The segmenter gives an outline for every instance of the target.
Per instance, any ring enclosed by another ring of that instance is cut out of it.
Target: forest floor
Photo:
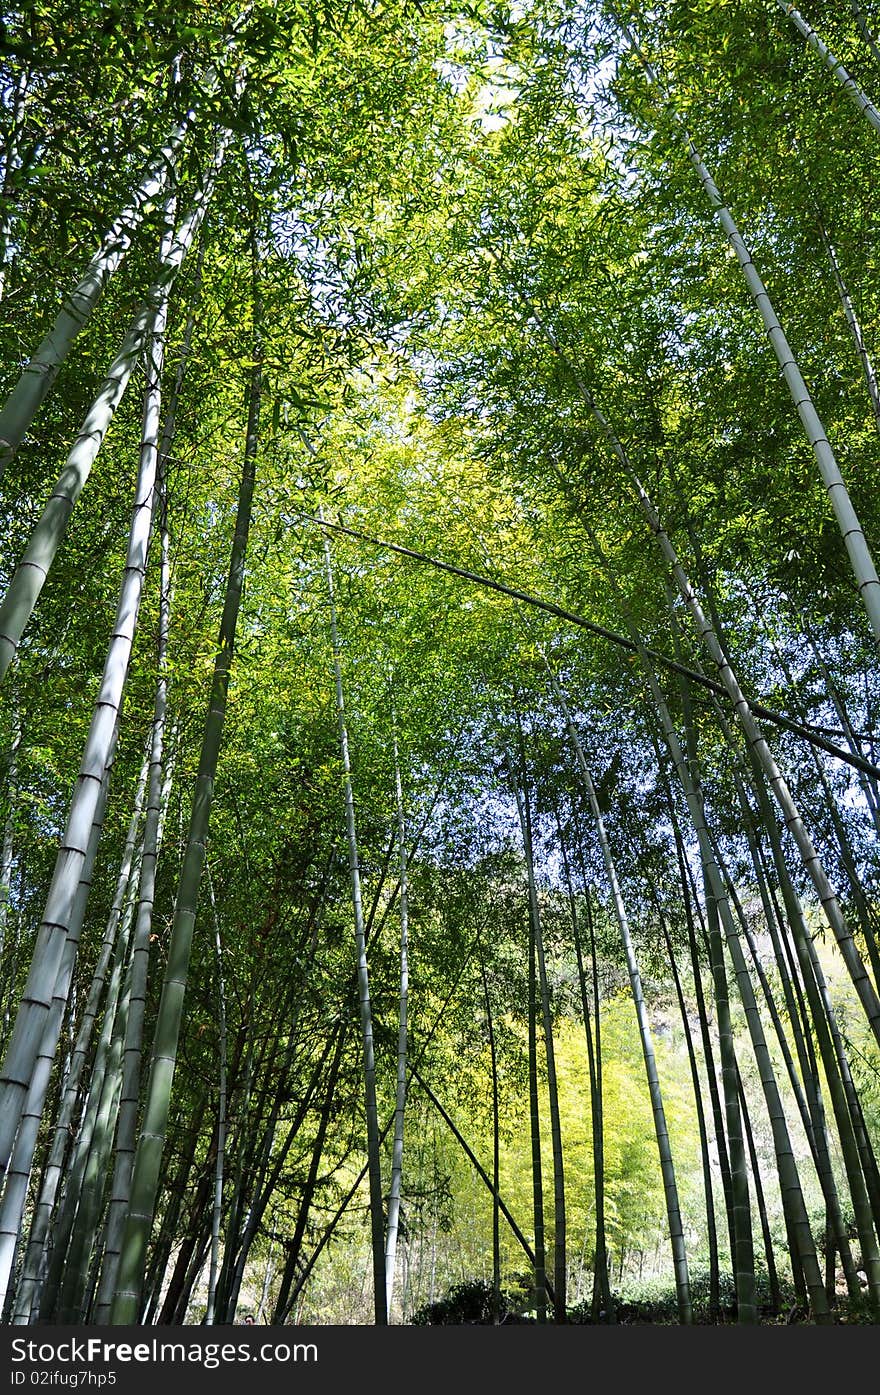
[[[522,1293],[501,1291],[498,1303],[493,1302],[492,1286],[481,1279],[454,1285],[443,1298],[418,1310],[409,1320],[414,1325],[491,1325],[500,1319],[500,1325],[535,1324],[538,1320],[534,1312],[525,1309]],[[648,1296],[615,1297],[614,1314],[611,1318],[603,1312],[594,1318],[591,1303],[583,1303],[568,1310],[566,1321],[570,1325],[681,1325],[674,1290],[655,1291]],[[757,1324],[774,1326],[817,1325],[808,1308],[795,1300],[792,1294],[783,1293],[780,1303],[759,1302]],[[722,1284],[722,1300],[714,1311],[709,1294],[700,1284],[693,1296],[693,1325],[736,1326],[736,1307],[724,1291],[730,1285]],[[833,1325],[876,1324],[879,1318],[871,1310],[866,1298],[852,1298],[845,1293],[836,1295],[830,1321]],[[552,1321],[552,1308],[547,1315],[548,1323]]]

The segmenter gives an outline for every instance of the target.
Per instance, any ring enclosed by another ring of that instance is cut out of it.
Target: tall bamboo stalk
[[[774,1311],[778,1312],[781,1305],[781,1297],[772,1236],[769,1223],[764,1190],[748,1104],[740,1075],[738,1073],[738,1089],[744,1134],[747,1146],[766,1261],[768,1281]],[[786,1226],[789,1237],[789,1252],[795,1289],[805,1308],[808,1298],[796,1243],[791,1235],[789,1223],[786,1215]]]
[[[359,859],[356,829],[353,787],[342,679],[341,660],[331,554],[326,534],[323,541],[327,582],[330,601],[330,615],[337,721],[344,782],[344,797],[352,903],[354,919],[358,993],[361,1028],[366,1122],[375,1320],[376,1325],[388,1325],[384,1210],[376,1090],[375,1055]]]
[[[147,1243],[155,1209],[182,1016],[218,759],[226,712],[226,705],[243,584],[255,478],[262,376],[261,357],[257,338],[248,387],[246,440],[227,583],[210,695],[203,728],[199,764],[159,1006],[143,1120],[133,1170],[130,1207],[123,1237],[117,1285],[109,1319],[115,1324],[136,1323],[140,1315]]]
[[[817,206],[817,217],[821,238],[827,254],[844,317],[856,350],[870,400],[876,428],[880,431],[880,389],[875,368],[867,344],[863,328],[858,316],[848,287],[844,278],[836,250],[827,230],[823,216]]]
[[[538,1079],[537,1018],[536,923],[533,914],[530,895],[528,923],[528,995],[527,1000],[528,1034],[529,1129],[531,1154],[532,1210],[534,1242],[534,1304],[538,1323],[546,1323],[547,1304],[546,1251],[542,1153]]]
[[[208,868],[208,884],[214,925],[217,971],[218,1040],[219,1060],[217,1135],[211,1233],[210,1263],[205,1321],[208,1326],[214,1324],[222,1212],[226,1137],[227,1089],[227,1033],[226,1000],[223,967],[223,950],[212,879]]]
[[[831,1095],[872,1302],[877,1304],[878,1253],[866,1188],[870,1189],[871,1168],[876,1168],[829,997],[818,994],[818,986],[825,979],[784,859],[780,837],[764,785],[764,772],[753,748],[746,749],[762,816],[762,826],[769,839],[810,1004],[811,1018]],[[807,1064],[803,1070],[817,1137],[808,1136],[812,1148],[822,1148],[825,1126],[818,1078]],[[739,776],[735,775],[735,787],[752,855],[760,854],[752,813]],[[742,764],[742,754],[723,712],[715,702],[715,712],[722,734],[739,768]],[[834,1197],[828,1198],[828,1186],[834,1191],[833,1177],[829,1179],[826,1158],[824,1190],[831,1218],[840,1237],[841,1224],[839,1214],[835,1217]],[[845,1237],[841,1237],[839,1245],[850,1292],[856,1291],[856,1276],[852,1264],[847,1262]],[[770,932],[774,938],[774,908],[765,904]],[[872,1204],[876,1220],[879,1215],[880,1192]],[[760,887],[763,883],[757,857],[754,864]],[[803,1276],[795,1263],[795,1282],[802,1283]],[[713,607],[713,624],[720,635],[720,624]],[[694,725],[688,721],[689,741]]]
[[[131,977],[122,1056],[122,1080],[116,1131],[115,1156],[104,1235],[103,1258],[94,1315],[96,1323],[106,1323],[109,1319],[130,1196],[131,1177],[136,1147],[137,1123],[140,1096],[143,1037],[156,876],[161,839],[163,813],[167,803],[170,768],[165,767],[165,733],[168,697],[167,657],[170,627],[171,593],[171,569],[168,506],[164,473],[169,441],[167,422],[158,456],[160,573],[156,688],[149,750],[149,780],[132,949]],[[145,417],[154,440],[161,407],[161,361],[154,358],[148,379]]]
[[[649,881],[649,887],[661,927],[668,960],[671,968],[688,1058],[697,1119],[706,1214],[710,1275],[710,1293],[709,1306],[710,1318],[717,1318],[720,1294],[717,1229],[716,1224],[708,1132],[696,1053],[680,975],[670,934],[653,881]]]
[[[569,901],[588,1060],[595,1213],[594,1272],[592,1311],[593,1320],[615,1321],[615,1302],[610,1283],[605,1215],[604,1115],[602,1081],[602,1058],[598,968],[590,889],[581,866],[591,962],[592,1010],[590,1005],[579,920],[571,871],[561,825],[557,815],[559,843]]]
[[[670,1242],[673,1258],[679,1319],[682,1324],[691,1324],[692,1314],[687,1259],[677,1184],[652,1036],[643,994],[641,978],[619,881],[595,787],[583,747],[563,693],[554,673],[547,665],[550,684],[563,716],[586,792],[594,825],[599,841],[615,914],[625,955],[651,1102],[654,1125],[663,1182]]]
[[[63,1324],[87,1320],[90,1291],[89,1275],[92,1255],[98,1239],[98,1222],[102,1208],[121,1086],[121,1063],[131,984],[131,961],[129,957],[123,985],[112,1021],[112,1029],[102,1087],[95,1102],[95,1121],[78,1192],[75,1219],[65,1257],[64,1275],[60,1293],[57,1320]]]
[[[400,906],[400,978],[397,1080],[391,1175],[386,1234],[385,1260],[387,1295],[387,1312],[390,1316],[393,1293],[402,1179],[407,1072],[406,1067],[407,1050],[408,970],[408,883],[406,825],[397,736],[395,731],[393,742],[395,797],[398,825]]]
[[[108,970],[118,936],[125,933],[124,912],[133,873],[149,763],[148,757],[141,770],[112,903],[86,1001],[61,1086],[60,1102],[31,1225],[22,1273],[17,1289],[13,1322],[27,1325],[33,1308],[39,1302],[39,1279],[41,1266],[48,1241],[51,1220],[73,1129],[74,1113],[80,1096],[81,1084]],[[81,881],[90,886],[91,876],[87,860]],[[78,918],[76,913],[71,921],[74,926]]]
[[[547,1074],[547,1094],[550,1118],[551,1146],[554,1204],[554,1315],[557,1323],[565,1322],[567,1277],[564,1166],[552,1015],[542,921],[535,874],[532,812],[524,765],[524,754],[521,743],[522,788],[514,781],[514,791],[521,827],[526,860],[530,915],[532,920]]]
[[[697,634],[715,666],[724,689],[734,707],[750,748],[755,752],[817,894],[876,1040],[880,1043],[880,1000],[862,961],[838,899],[782,773],[760,729],[751,704],[745,696],[729,660],[666,531],[654,503],[632,465],[624,445],[552,329],[532,303],[519,293],[552,348],[558,353],[632,487],[646,521],[689,612]],[[847,533],[843,513],[839,521],[847,536],[847,545],[857,546],[856,534],[863,536],[851,518]],[[880,644],[880,582],[874,573],[876,584],[876,636]],[[649,666],[652,658],[640,640],[636,647]],[[653,70],[647,65],[652,81],[656,81]],[[639,47],[626,30],[635,48]]]
[[[7,765],[6,798],[6,813],[3,823],[2,841],[0,839],[0,958],[4,954],[11,893],[14,856],[14,830],[18,780],[18,753],[21,741],[21,727],[15,725]]]
[[[108,987],[104,1012],[80,1119],[64,1176],[63,1189],[58,1209],[49,1233],[51,1247],[45,1280],[40,1295],[39,1314],[41,1322],[58,1319],[61,1292],[86,1169],[99,1116],[108,1069],[112,1064],[109,1059],[114,1040],[118,1005],[125,986],[129,934],[131,923],[130,913],[123,915]]]
[[[497,1200],[500,1190],[500,1130],[498,1063],[495,1031],[483,943],[478,929],[477,944],[483,999],[486,1015],[492,1090],[493,1163],[492,1180],[494,1192],[492,1199],[492,1316],[494,1326],[501,1322],[501,1285],[500,1208]]]
[[[880,1044],[880,1000],[865,968],[835,892],[785,779],[743,695],[739,682],[712,624],[706,615],[653,503],[638,478],[630,473],[642,509],[660,551],[669,566],[680,594],[690,612],[694,626],[734,705],[748,745],[765,775],[819,899],[875,1038]]]

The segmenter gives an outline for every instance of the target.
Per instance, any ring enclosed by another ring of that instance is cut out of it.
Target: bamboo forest
[[[499,0],[23,0],[0,11],[0,1300],[4,1325],[874,1324],[880,1318],[880,2],[867,0]]]

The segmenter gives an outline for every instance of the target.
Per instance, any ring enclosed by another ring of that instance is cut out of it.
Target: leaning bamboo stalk
[[[733,1262],[737,1296],[737,1316],[740,1323],[754,1323],[757,1317],[753,1245],[740,1111],[737,1093],[737,1073],[729,1019],[726,975],[721,944],[720,920],[728,937],[735,934],[723,886],[713,856],[704,814],[702,792],[696,778],[697,760],[692,724],[688,722],[688,757],[687,761],[648,655],[619,595],[615,580],[596,536],[588,526],[588,535],[618,598],[627,629],[639,653],[663,736],[685,795],[691,820],[698,839],[705,887],[710,952],[716,1000],[719,1013],[719,1037],[731,1164]],[[790,1150],[782,1150],[787,1160]]]
[[[850,7],[860,33],[865,43],[871,52],[875,60],[880,64],[880,47],[868,25],[858,0],[850,0]]]
[[[105,234],[96,252],[74,288],[64,300],[51,327],[30,359],[0,412],[0,478],[14,456],[67,357],[76,338],[92,316],[107,284],[127,253],[153,202],[176,178],[175,161],[198,113],[199,100],[194,100],[171,130],[158,152],[150,161],[128,204],[122,209]],[[211,96],[218,88],[219,76],[216,65],[212,64],[199,76],[198,85],[202,95]],[[251,10],[247,4],[230,28],[224,44],[229,49]],[[179,82],[179,61],[174,62],[174,81]],[[228,133],[221,138],[223,146],[228,142]]]
[[[788,1015],[817,1141],[823,1152],[823,1166],[830,1168],[827,1122],[818,1066],[810,1029],[810,1021],[798,970],[782,917],[770,888],[764,861],[751,813],[741,781],[736,778],[737,797],[744,814],[751,860],[782,986]],[[841,1147],[863,1262],[871,1287],[875,1286],[877,1241],[867,1210],[867,1227],[864,1227],[866,1195],[850,1122],[844,1105],[841,1119],[844,1127],[840,1132]],[[823,1059],[828,1061],[826,1072],[833,1098],[841,1090],[836,1063],[825,1052]],[[844,1267],[848,1286],[851,1291],[855,1272],[844,1260]],[[820,1008],[819,1019],[813,1018],[813,1030],[818,1034],[823,1028]],[[756,959],[755,948],[750,944],[751,958]],[[843,1102],[838,1098],[835,1115]],[[829,1207],[829,1219],[835,1220]]]
[[[802,618],[798,616],[799,627],[806,639],[821,674],[826,695],[831,699],[850,749],[859,750],[857,737],[838,686],[825,661],[808,626],[804,624]],[[861,771],[858,774],[859,783],[870,813],[875,832],[880,836],[880,791],[876,782]]]
[[[689,611],[697,634],[713,663],[735,709],[748,744],[763,770],[818,897],[875,1038],[880,1045],[880,1000],[866,970],[836,894],[784,777],[764,737],[713,626],[704,612],[695,590],[679,559],[675,548],[646,489],[632,468],[626,452],[607,418],[596,405],[590,393],[586,397],[615,455],[625,470],[635,491],[640,507],[661,554],[669,567],[678,590]]]
[[[784,777],[768,745],[716,633],[701,604],[649,494],[634,469],[623,444],[549,324],[545,322],[533,305],[525,300],[530,312],[570,373],[579,392],[597,422],[611,450],[630,483],[649,528],[673,576],[677,588],[690,613],[697,634],[715,666],[724,689],[737,714],[749,746],[758,758],[799,852],[804,867],[813,884],[875,1038],[880,1045],[880,1000],[865,968],[838,899]],[[880,641],[880,584],[878,580],[877,636]],[[640,645],[644,664],[651,661],[647,649]]]
[[[105,287],[127,252],[149,206],[165,189],[177,155],[195,113],[191,108],[174,129],[144,174],[130,202],[112,223],[83,275],[63,303],[49,331],[32,356],[0,412],[0,477],[14,456],[42,402],[48,393],[76,338],[93,313]]]
[[[880,987],[880,954],[870,908],[857,867],[857,859],[822,762],[815,751],[811,751],[811,760],[820,786],[824,795],[829,817],[836,837],[841,864],[848,880],[856,917],[861,931],[873,975],[875,987]],[[794,702],[796,710],[803,711],[792,673],[783,653],[779,649],[771,633],[765,629],[772,649],[778,660],[787,681],[795,692]]]
[[[575,612],[477,572],[456,566],[437,557],[342,524],[298,512],[299,519],[426,565],[496,593],[508,596],[530,607],[551,615],[606,641],[625,652],[636,654],[639,648],[632,640]],[[755,716],[795,735],[856,769],[864,771],[874,779],[880,780],[880,767],[853,750],[845,750],[831,742],[817,726],[809,728],[753,699],[745,698]],[[729,699],[729,695],[721,682],[692,668],[688,668],[660,651],[643,644],[648,659],[666,670],[679,674],[700,687]]]
[[[825,1202],[826,1214],[831,1225],[851,1296],[856,1296],[860,1291],[854,1262],[842,1214],[828,1146],[824,1115],[816,1089],[817,1082],[805,1080],[803,1085],[794,1064],[789,1045],[757,947],[728,869],[724,863],[718,841],[710,832],[715,859],[726,885],[727,893],[740,925],[778,1043],[780,1055],[786,1070]],[[810,1103],[804,1089],[810,1093]]]
[[[651,84],[656,87],[669,107],[681,132],[690,162],[738,261],[755,305],[760,315],[816,461],[821,478],[836,518],[876,643],[880,646],[880,582],[866,537],[851,499],[826,431],[750,251],[715,182],[682,120],[671,104],[653,67],[645,57],[636,38],[624,22],[617,19]]]
[[[880,389],[875,368],[869,351],[862,326],[855,309],[849,289],[844,279],[835,248],[826,229],[823,219],[819,216],[820,234],[828,256],[833,278],[848,329],[856,349],[871,404],[876,428],[880,431]]]
[[[683,763],[678,770],[704,852],[704,861],[723,928],[758,1068],[773,1135],[783,1203],[797,1247],[792,1259],[803,1267],[815,1316],[820,1321],[826,1320],[828,1308],[790,1137],[753,987],[720,872],[714,857],[702,802],[690,771]],[[677,741],[668,711],[663,703],[660,713],[667,742],[672,752]]]
[[[140,508],[145,511],[148,530],[150,525],[153,487],[149,481],[155,477],[154,459],[157,446],[158,415],[156,395],[162,368],[167,302],[167,296],[158,308],[154,326],[143,421],[139,478],[145,470],[146,478],[136,497],[135,518]],[[104,965],[102,972],[94,977],[90,998],[99,992],[131,872],[137,826],[139,819],[148,765],[148,760],[143,769],[110,918],[101,957]],[[38,1209],[35,1224],[37,1234],[33,1236],[34,1248],[27,1247],[32,1267],[27,1283],[23,1283],[22,1308],[31,1301],[35,1277],[34,1268],[43,1244],[40,1233],[48,1222],[47,1211]],[[48,1180],[53,1198],[66,1141],[66,1128],[56,1127],[53,1145],[54,1162],[47,1170],[44,1186]],[[63,1116],[73,1109],[85,1049],[78,1056],[72,1091],[65,1090],[62,1107]],[[173,234],[169,222],[163,242],[162,256],[166,255],[171,247]],[[137,597],[132,593],[131,604],[138,605]],[[145,566],[147,541],[142,554]]]
[[[804,986],[835,1117],[863,1258],[874,1303],[880,1295],[880,1262],[875,1233],[880,1233],[880,1195],[871,1195],[871,1179],[876,1167],[872,1147],[866,1131],[834,1007],[813,939],[806,924],[800,902],[786,867],[779,833],[769,817],[769,800],[761,782],[760,769],[754,768],[755,786]]]
[[[711,899],[707,894],[705,917],[700,907],[694,875],[687,856],[670,784],[661,755],[661,737],[651,728],[650,735],[671,826],[681,887],[699,1029],[712,1112],[716,1147],[724,1197],[731,1261],[733,1266],[737,1255],[736,1217],[749,1209],[741,1119],[736,1090],[737,1065],[730,1021],[726,976],[723,971],[723,957],[719,978],[715,977],[716,960],[721,956],[713,952],[713,921],[718,917]],[[709,1030],[709,1020],[702,980],[702,967],[697,941],[696,922],[699,918],[715,988],[719,1043],[726,1110],[734,1136],[728,1141],[719,1090],[716,1063]],[[742,1170],[741,1176],[734,1181],[735,1161],[738,1157]],[[734,1200],[735,1184],[742,1201],[741,1210]],[[688,741],[693,741],[693,724],[688,722]],[[696,769],[696,753],[694,748],[692,764]]]
[[[877,1303],[880,1268],[874,1225],[880,1222],[880,1186],[872,1190],[876,1167],[830,998],[821,998],[817,990],[825,978],[783,855],[780,836],[764,784],[764,772],[753,748],[746,749],[761,810],[763,828],[768,836],[812,1014],[812,1020],[832,1100],[872,1303]],[[740,778],[734,777],[739,801],[752,852],[760,854],[753,818]],[[724,739],[739,768],[742,763],[742,753],[721,707],[713,698],[715,713]],[[817,1080],[808,1068],[803,1075],[810,1088],[815,1086],[817,1120],[823,1116]],[[773,907],[766,907],[772,936]],[[854,1273],[846,1275],[852,1289]],[[716,630],[719,623],[713,613]]]
[[[782,850],[780,837],[764,785],[762,768],[753,749],[747,750],[754,777],[754,783],[762,813],[762,823],[769,839],[810,1004],[812,1019],[831,1095],[859,1238],[873,1303],[877,1301],[878,1254],[865,1184],[873,1157],[864,1129],[859,1136],[861,1116],[830,1000],[821,1001],[813,982],[815,970],[809,966],[814,962],[818,969],[818,979],[824,981],[813,941],[806,926],[798,897],[792,885]],[[760,853],[752,814],[739,776],[734,776],[738,797],[752,853]],[[742,754],[721,706],[714,701],[715,713],[725,741],[739,767],[742,763]],[[809,1069],[805,1069],[804,1077],[808,1090],[815,1094],[817,1127],[824,1130],[818,1082]],[[772,937],[774,908],[765,905]],[[846,1278],[852,1292],[854,1272],[851,1268]],[[758,876],[759,868],[757,860],[754,867]],[[832,1055],[832,1040],[836,1041]]]
[[[738,1075],[738,1089],[744,1134],[747,1146],[766,1260],[768,1283],[774,1310],[778,1312],[780,1305],[780,1292],[772,1236],[768,1219],[765,1195],[748,1104],[740,1075]],[[795,1291],[805,1307],[808,1301],[803,1275],[787,1216],[785,1220],[789,1242],[789,1247]]]
[[[154,509],[157,456],[155,428],[146,422],[146,410],[125,563],[113,628],[80,769],[37,938],[29,976],[0,1075],[0,1160],[6,1162],[29,1081],[59,968],[76,891],[87,850],[88,831],[92,824],[103,773],[112,757],[144,587]],[[172,237],[169,229],[165,238],[166,249]]]
[[[668,709],[656,686],[656,680],[651,674],[651,682],[666,740],[682,783],[701,846],[701,853],[716,909],[723,928],[755,1057],[772,1131],[786,1224],[793,1243],[792,1264],[797,1279],[802,1268],[815,1316],[820,1321],[827,1320],[828,1306],[786,1119],[751,979],[706,820],[702,793],[698,780],[695,743],[692,751],[690,766],[683,761]]]
[[[151,1325],[156,1322],[159,1303],[166,1287],[165,1280],[169,1266],[172,1249],[178,1247],[184,1229],[183,1214],[185,1200],[191,1200],[191,1192],[187,1190],[187,1182],[194,1166],[197,1147],[201,1137],[201,1124],[207,1100],[207,1091],[203,1086],[197,1093],[193,1108],[192,1118],[184,1123],[183,1136],[179,1141],[179,1152],[176,1164],[168,1179],[169,1197],[153,1247],[145,1281],[145,1298],[144,1325]]]
[[[158,323],[163,325],[172,286],[210,202],[216,174],[225,152],[225,144],[219,148],[209,175],[173,236],[164,235],[159,274],[134,317],[118,353],[85,418],[61,474],[35,528],[0,605],[0,682],[4,677],[18,649],[23,634],[39,598],[55,556],[65,534],[70,515],[88,479],[101,446],[145,346],[155,339]],[[166,207],[173,207],[173,196]]]
[[[513,1234],[532,1266],[536,1264],[536,1257],[534,1252],[505,1202],[493,1186],[493,1182],[450,1115],[418,1069],[414,1066],[410,1068],[410,1076],[420,1087],[429,1101],[438,1112],[486,1188],[497,1201],[499,1207]],[[547,1294],[552,1300],[553,1292],[551,1285],[547,1283]]]
[[[880,112],[867,97],[858,83],[834,54],[814,28],[808,23],[797,8],[786,0],[777,0],[778,7],[799,31],[807,43],[817,54],[850,100],[877,131],[880,131]]]
[[[792,1256],[793,1267],[801,1264],[815,1316],[820,1322],[828,1319],[828,1306],[789,1132],[756,998],[722,877],[714,855],[699,778],[695,743],[689,734],[690,761],[686,763],[669,711],[647,656],[642,648],[642,662],[660,720],[665,740],[683,788],[700,847],[707,885],[723,928],[756,1061],[771,1127],[780,1179],[780,1190],[788,1227],[797,1250]],[[626,609],[621,606],[625,622],[634,639],[639,638]],[[595,536],[591,534],[593,544],[604,563],[604,557]],[[715,646],[724,655],[712,630]]]

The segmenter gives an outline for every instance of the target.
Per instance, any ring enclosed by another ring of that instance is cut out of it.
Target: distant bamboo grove
[[[0,748],[0,1304],[6,1324],[359,1323],[875,1322],[880,1318],[880,577],[880,390],[874,365],[880,319],[880,3],[666,0],[656,8],[549,0],[491,3],[145,0],[37,0],[4,9],[0,31]]]

